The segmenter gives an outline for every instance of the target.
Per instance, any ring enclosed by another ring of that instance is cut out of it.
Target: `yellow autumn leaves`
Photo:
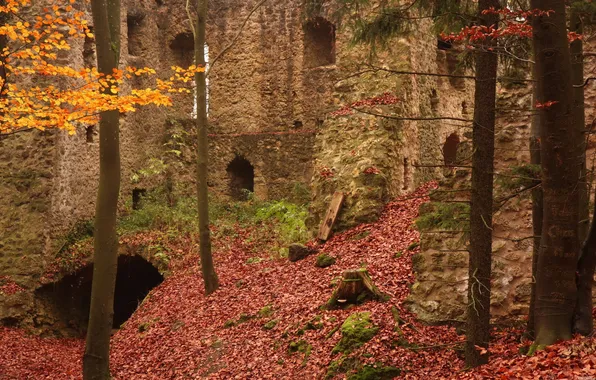
[[[101,111],[116,110],[122,113],[133,112],[140,107],[148,105],[167,106],[172,105],[169,93],[190,93],[187,83],[192,81],[196,72],[205,71],[202,67],[191,66],[187,68],[173,67],[171,76],[160,78],[154,69],[127,67],[122,70],[116,70],[110,75],[102,75],[94,68],[84,68],[76,67],[66,53],[77,39],[94,38],[82,13],[71,7],[75,0],[57,0],[54,5],[43,9],[43,15],[26,20],[24,9],[33,6],[30,0],[5,0],[5,5],[0,7],[0,20],[5,21],[0,27],[0,135],[26,129],[39,129],[58,128],[74,133],[78,124],[95,123]],[[126,81],[139,76],[152,77],[154,85],[148,88],[123,91]]]

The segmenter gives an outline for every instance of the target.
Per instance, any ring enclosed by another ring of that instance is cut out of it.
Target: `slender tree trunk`
[[[593,219],[588,233],[589,205],[589,189],[587,177],[586,158],[586,131],[585,110],[584,106],[585,100],[583,83],[584,81],[583,41],[579,39],[571,43],[572,84],[582,86],[574,88],[574,106],[573,110],[574,124],[579,132],[578,139],[580,153],[580,179],[579,188],[580,194],[579,217],[580,221],[579,230],[580,242],[583,242],[577,269],[577,279],[578,297],[575,311],[573,331],[585,335],[591,334],[593,330],[593,320],[592,311],[593,307],[592,294],[592,287],[596,263],[596,227]],[[578,12],[572,10],[570,17],[570,30],[579,34],[583,34],[583,26],[581,18]]]
[[[536,271],[540,248],[543,214],[543,194],[542,187],[537,187],[532,190],[532,215],[533,237],[532,266],[531,293],[528,319],[527,330],[527,334],[532,340],[535,338],[534,319],[536,284]],[[536,113],[532,116],[531,125],[530,148],[530,161],[531,165],[541,166],[540,137],[540,114]],[[533,95],[532,104],[536,104],[537,100],[537,87],[534,82],[533,89]],[[532,78],[536,81],[536,65],[532,66]]]
[[[578,234],[580,242],[584,242],[587,237],[589,226],[589,199],[586,160],[586,137],[585,130],[586,126],[584,105],[585,101],[584,90],[583,84],[584,80],[583,41],[579,39],[570,44],[572,84],[582,86],[573,88],[574,96],[573,116],[574,124],[578,131],[578,147],[580,171],[579,194],[579,227]],[[570,31],[583,35],[583,26],[582,21],[578,12],[572,10],[570,16]]]
[[[83,375],[85,380],[101,380],[110,379],[109,358],[110,337],[112,328],[114,295],[117,270],[118,238],[116,229],[117,206],[120,187],[119,113],[115,110],[100,113],[99,141],[100,159],[99,185],[96,208],[94,242],[94,265],[91,298],[90,314],[83,365]],[[120,0],[92,0],[92,9],[99,73],[111,74],[118,65],[120,50]],[[111,93],[106,89],[106,95]]]
[[[536,65],[538,102],[545,103],[550,101],[555,102],[552,106],[540,109],[541,125],[541,138],[542,178],[544,208],[541,244],[537,265],[535,306],[534,310],[536,345],[548,345],[557,341],[571,338],[572,320],[576,303],[577,290],[575,274],[579,249],[578,231],[579,203],[578,183],[580,174],[578,160],[577,130],[573,124],[573,91],[571,83],[571,64],[565,14],[565,2],[554,0],[531,0],[531,9],[555,12],[548,16],[534,17],[532,21],[533,27],[533,39]]]
[[[498,62],[498,55],[490,51],[482,49],[476,53],[476,74],[473,137],[472,180],[470,226],[470,246],[466,340],[465,358],[467,367],[474,367],[488,362],[488,352],[482,354],[476,347],[488,348],[490,336],[490,318],[492,231],[494,148],[496,81]],[[482,11],[491,7],[499,8],[499,0],[480,0],[478,16],[484,26],[498,25],[498,15],[490,14],[483,15]],[[487,49],[495,44],[494,40],[490,39],[485,42]]]
[[[5,58],[2,53],[8,44],[8,40],[6,35],[2,34],[0,37],[0,97],[4,97],[6,89],[7,74],[5,66]],[[5,26],[8,22],[8,13],[0,13],[0,26]],[[0,0],[0,6],[6,6],[6,0]],[[4,110],[0,110],[0,115],[4,115]]]
[[[578,297],[577,304],[575,309],[574,324],[573,332],[585,335],[590,335],[593,331],[593,317],[592,313],[593,309],[592,288],[596,264],[596,212],[593,217],[588,236],[583,245],[580,254],[580,258],[578,262],[577,277]]]
[[[205,293],[208,295],[214,292],[219,287],[218,278],[215,270],[212,256],[209,223],[208,187],[207,183],[208,169],[207,103],[206,84],[206,78],[204,70],[203,72],[197,72],[195,76],[197,104],[197,119],[198,151],[197,180],[198,202],[201,265],[205,286]],[[204,54],[206,22],[208,4],[208,0],[197,0],[197,21],[196,25],[194,46],[195,54],[195,62],[198,67],[205,67],[206,65]]]

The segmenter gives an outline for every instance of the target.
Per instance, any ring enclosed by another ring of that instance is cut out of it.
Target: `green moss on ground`
[[[274,329],[278,322],[278,320],[272,320],[270,321],[269,321],[263,325],[263,329],[268,330]]]
[[[370,319],[370,312],[359,312],[351,315],[345,320],[340,329],[342,337],[338,344],[333,348],[332,353],[349,353],[355,349],[362,346],[376,335],[379,329],[379,328],[374,325]]]
[[[339,359],[332,361],[328,367],[325,377],[325,379],[331,379],[341,373],[346,373],[359,367],[361,363],[355,358],[348,358],[343,354]]]
[[[258,311],[258,315],[261,317],[270,317],[274,312],[273,306],[272,305],[268,305],[266,306],[265,306]]]
[[[315,264],[317,267],[324,268],[328,267],[332,265],[336,262],[336,258],[331,256],[326,253],[321,253],[321,254],[317,256],[316,264]]]
[[[400,375],[401,370],[395,367],[391,366],[385,366],[381,364],[376,364],[374,365],[366,365],[362,367],[355,373],[349,376],[348,375],[348,380],[389,380],[394,378]]]
[[[311,353],[312,349],[312,345],[310,345],[307,341],[303,340],[297,340],[299,341],[290,342],[288,349],[289,353],[294,353],[299,352],[304,353],[304,357],[302,362],[302,366],[305,366]]]

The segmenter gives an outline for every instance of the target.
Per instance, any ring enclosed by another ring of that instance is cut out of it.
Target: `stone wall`
[[[213,194],[231,196],[229,166],[236,156],[247,160],[254,170],[254,191],[261,199],[276,199],[295,196],[299,187],[306,187],[311,175],[314,125],[319,121],[318,110],[326,103],[321,97],[328,87],[320,87],[321,74],[304,75],[301,13],[297,0],[295,6],[274,2],[264,5],[254,13],[233,46],[219,59],[210,76],[209,99],[211,130],[211,159],[209,184]],[[64,243],[64,238],[78,221],[93,220],[98,174],[98,126],[81,125],[75,137],[59,131],[25,133],[4,139],[0,143],[2,180],[0,184],[0,280],[18,283],[25,291],[12,295],[0,294],[0,320],[26,324],[31,322],[34,311],[34,290],[40,286],[40,279]],[[193,41],[183,0],[165,2],[123,1],[121,20],[122,42],[120,66],[153,67],[163,79],[171,75],[171,65],[192,65]],[[122,115],[120,139],[122,160],[121,211],[129,211],[134,189],[147,190],[160,185],[163,175],[146,178],[135,174],[149,165],[152,158],[164,158],[165,144],[172,129],[183,126],[192,140],[194,136],[192,95],[175,95],[172,108],[148,107],[139,112]],[[210,8],[207,43],[210,59],[215,59],[236,36],[240,26],[256,2],[213,1]],[[69,52],[60,59],[79,68],[95,64],[94,43],[89,39],[75,42]],[[194,185],[194,141],[187,141],[184,170],[173,174],[175,181],[187,181],[186,189]],[[136,78],[120,92],[150,85],[152,80]],[[82,2],[76,6],[85,8],[90,22],[89,5]]]
[[[27,132],[5,138],[0,143],[0,150],[2,179],[0,189],[0,278],[9,279],[22,287],[25,291],[12,295],[0,294],[0,320],[18,321],[24,318],[30,321],[34,305],[33,290],[40,285],[40,278],[64,243],[64,239],[76,222],[93,220],[97,191],[99,148],[98,125],[81,125],[73,137],[62,131]],[[130,179],[134,172],[145,166],[148,158],[160,155],[167,113],[155,107],[148,107],[139,113],[122,115],[120,136],[122,164],[121,209],[130,204],[133,188],[155,186],[152,180],[134,184]],[[172,65],[171,60],[158,52],[164,51],[157,20],[169,12],[164,8],[158,8],[152,1],[130,2],[132,6],[124,2],[121,22],[122,32],[121,65],[150,66],[164,72]],[[74,41],[68,55],[60,58],[62,62],[80,69],[95,62],[93,41]],[[138,56],[130,54],[127,43],[128,15],[130,11],[143,15],[140,47],[132,50]],[[91,21],[89,5],[82,2],[75,5],[86,11],[88,20]],[[124,87],[122,92],[130,91],[130,87]],[[138,81],[131,86],[144,85]],[[181,112],[174,107],[170,112]]]
[[[421,252],[414,257],[414,268],[417,279],[408,302],[411,309],[420,319],[433,324],[464,321],[467,302],[468,256],[467,248],[468,240],[465,233],[426,230],[421,232]],[[531,203],[530,194],[527,192],[520,197],[515,197],[503,203],[494,214],[493,229],[493,246],[491,314],[495,320],[505,320],[527,315],[529,305],[533,241]],[[516,190],[505,190],[501,183],[511,181],[510,168],[530,163],[529,143],[532,103],[532,88],[528,83],[507,81],[499,86],[497,104],[499,117],[497,121],[495,146],[495,204]],[[438,191],[431,196],[431,200],[438,202],[449,200],[469,200],[469,170],[459,170],[441,182]],[[596,97],[596,84],[592,83],[586,87],[586,127],[589,131],[596,117],[593,104]],[[591,138],[588,147],[587,162],[589,170],[593,165],[595,140]],[[585,70],[586,75],[594,71],[595,63],[587,60]],[[421,207],[421,214],[432,212],[432,206]],[[585,50],[593,50],[594,41]],[[472,113],[473,107],[471,103],[468,107]],[[463,191],[453,193],[457,188]]]
[[[390,40],[385,48],[370,60],[370,49],[366,46],[350,47],[350,32],[339,30],[337,36],[337,62],[331,69],[336,70],[335,78],[339,78],[334,87],[333,103],[336,110],[357,101],[389,93],[400,100],[395,104],[371,107],[367,111],[390,116],[386,118],[358,112],[328,114],[316,137],[314,172],[312,183],[313,199],[310,224],[314,229],[324,215],[334,191],[345,192],[346,199],[338,220],[339,229],[374,220],[378,217],[386,201],[412,190],[422,183],[442,175],[443,145],[449,135],[456,134],[462,142],[466,139],[467,123],[461,121],[433,119],[443,117],[469,119],[465,105],[471,103],[472,82],[459,79],[418,75],[398,75],[384,70],[370,71],[371,66],[385,69],[425,73],[456,74],[457,50],[440,50],[428,21],[417,22],[408,35]],[[359,76],[353,74],[366,70]]]

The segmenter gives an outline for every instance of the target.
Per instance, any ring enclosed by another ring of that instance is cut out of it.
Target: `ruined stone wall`
[[[334,191],[345,192],[346,200],[338,221],[338,229],[377,219],[386,200],[410,191],[423,182],[442,176],[443,146],[448,135],[456,134],[462,142],[466,139],[465,133],[467,126],[465,121],[441,120],[428,120],[440,117],[468,119],[464,105],[471,104],[471,84],[459,79],[418,75],[399,75],[384,71],[369,72],[356,76],[352,74],[374,66],[394,70],[427,73],[457,74],[461,71],[456,62],[458,51],[440,50],[431,30],[432,24],[427,21],[421,21],[411,28],[411,32],[401,37],[393,39],[369,61],[370,49],[366,46],[350,47],[351,32],[339,30],[337,37],[337,78],[349,78],[337,82],[334,88],[333,98],[335,110],[356,101],[389,93],[400,99],[396,104],[372,107],[368,111],[391,116],[387,118],[356,112],[328,115],[317,136],[315,151],[315,166],[312,184],[313,197],[311,227],[315,228],[323,216]],[[422,120],[397,120],[396,117]]]
[[[421,232],[421,252],[413,258],[417,281],[412,288],[409,305],[419,318],[429,323],[448,323],[465,320],[467,300],[468,258],[466,234],[458,232],[448,233],[431,230]],[[494,214],[493,229],[493,246],[491,314],[496,320],[504,320],[527,315],[531,288],[532,228],[531,195],[527,192],[520,197],[515,197],[503,203]],[[495,143],[495,205],[516,190],[504,190],[502,183],[512,181],[510,168],[530,163],[529,140],[532,108],[532,88],[528,83],[502,82],[499,87],[497,100],[498,114]],[[440,182],[439,191],[431,196],[432,201],[440,202],[446,200],[469,200],[469,170],[458,170],[455,175]],[[596,84],[590,84],[585,88],[586,102],[586,129],[590,130],[595,117]],[[588,149],[588,168],[593,167],[594,141],[591,137]],[[594,62],[586,60],[585,76],[591,75],[596,67]],[[421,208],[421,214],[433,212],[433,205]],[[588,51],[594,48],[594,40],[585,47]],[[452,191],[457,189],[463,190],[454,195]],[[474,109],[471,103],[469,109]]]
[[[25,290],[13,295],[0,294],[0,320],[26,320],[30,323],[33,306],[33,290],[38,287],[41,276],[65,242],[65,237],[77,222],[93,220],[98,179],[99,139],[97,125],[81,125],[73,137],[62,131],[30,132],[8,137],[0,142],[1,169],[3,177],[0,188],[0,276],[15,282]],[[131,181],[132,174],[145,166],[149,157],[160,157],[167,113],[154,107],[148,107],[137,114],[122,115],[120,138],[122,164],[121,209],[130,204],[133,188],[156,186],[151,178],[136,184]],[[164,73],[173,63],[163,54],[165,37],[158,27],[160,18],[170,12],[164,7],[160,7],[151,1],[123,3],[121,23],[122,33],[121,65],[150,66]],[[59,59],[62,64],[71,64],[78,69],[95,64],[94,41],[73,41],[70,51]],[[138,43],[142,47],[130,52],[128,46],[129,12],[142,15]],[[89,4],[81,2],[75,5],[86,12],[91,25]],[[132,86],[143,86],[138,79]],[[130,91],[128,86],[121,91]]]
[[[209,185],[215,193],[226,196],[232,196],[234,191],[229,166],[236,157],[247,160],[254,169],[254,194],[261,199],[278,199],[292,196],[292,189],[298,184],[306,186],[310,180],[314,130],[330,100],[330,84],[334,72],[326,67],[309,67],[309,58],[306,53],[301,1],[266,2],[254,12],[238,36],[239,30],[257,1],[240,2],[225,0],[218,0],[211,3],[207,37],[211,61],[217,59],[209,76],[210,166]]]
[[[210,153],[211,157],[209,184],[213,194],[231,197],[229,166],[236,156],[248,160],[254,171],[254,192],[262,199],[288,198],[296,195],[296,187],[306,186],[311,176],[313,140],[313,129],[319,118],[318,109],[325,106],[324,93],[328,89],[319,82],[325,73],[305,75],[299,2],[265,4],[254,13],[236,40],[239,29],[256,2],[216,1],[210,3],[207,42],[210,60],[215,58],[234,40],[234,45],[221,56],[209,78]],[[17,282],[25,291],[12,295],[0,294],[0,320],[34,325],[34,291],[41,277],[64,243],[65,237],[78,221],[90,221],[94,214],[98,175],[98,126],[81,125],[75,137],[59,131],[23,134],[0,141],[2,180],[0,187],[0,228],[0,279]],[[170,173],[182,188],[194,189],[194,144],[193,95],[173,95],[174,106],[166,109],[148,107],[138,112],[121,115],[120,139],[122,163],[121,212],[129,211],[133,190],[150,189],[160,185],[165,178],[163,174],[147,178],[137,173],[150,165],[151,159],[164,159],[168,137],[175,128],[184,128],[188,134],[183,161],[186,166],[180,173]],[[193,63],[193,39],[183,0],[165,2],[123,1],[121,20],[122,43],[120,66],[153,67],[161,78],[169,78],[172,65],[187,66]],[[79,68],[95,64],[94,41],[76,41],[62,60]],[[151,79],[135,78],[121,92],[153,84]],[[42,320],[50,321],[52,316],[40,316]],[[79,8],[90,6],[81,2],[76,4]]]

